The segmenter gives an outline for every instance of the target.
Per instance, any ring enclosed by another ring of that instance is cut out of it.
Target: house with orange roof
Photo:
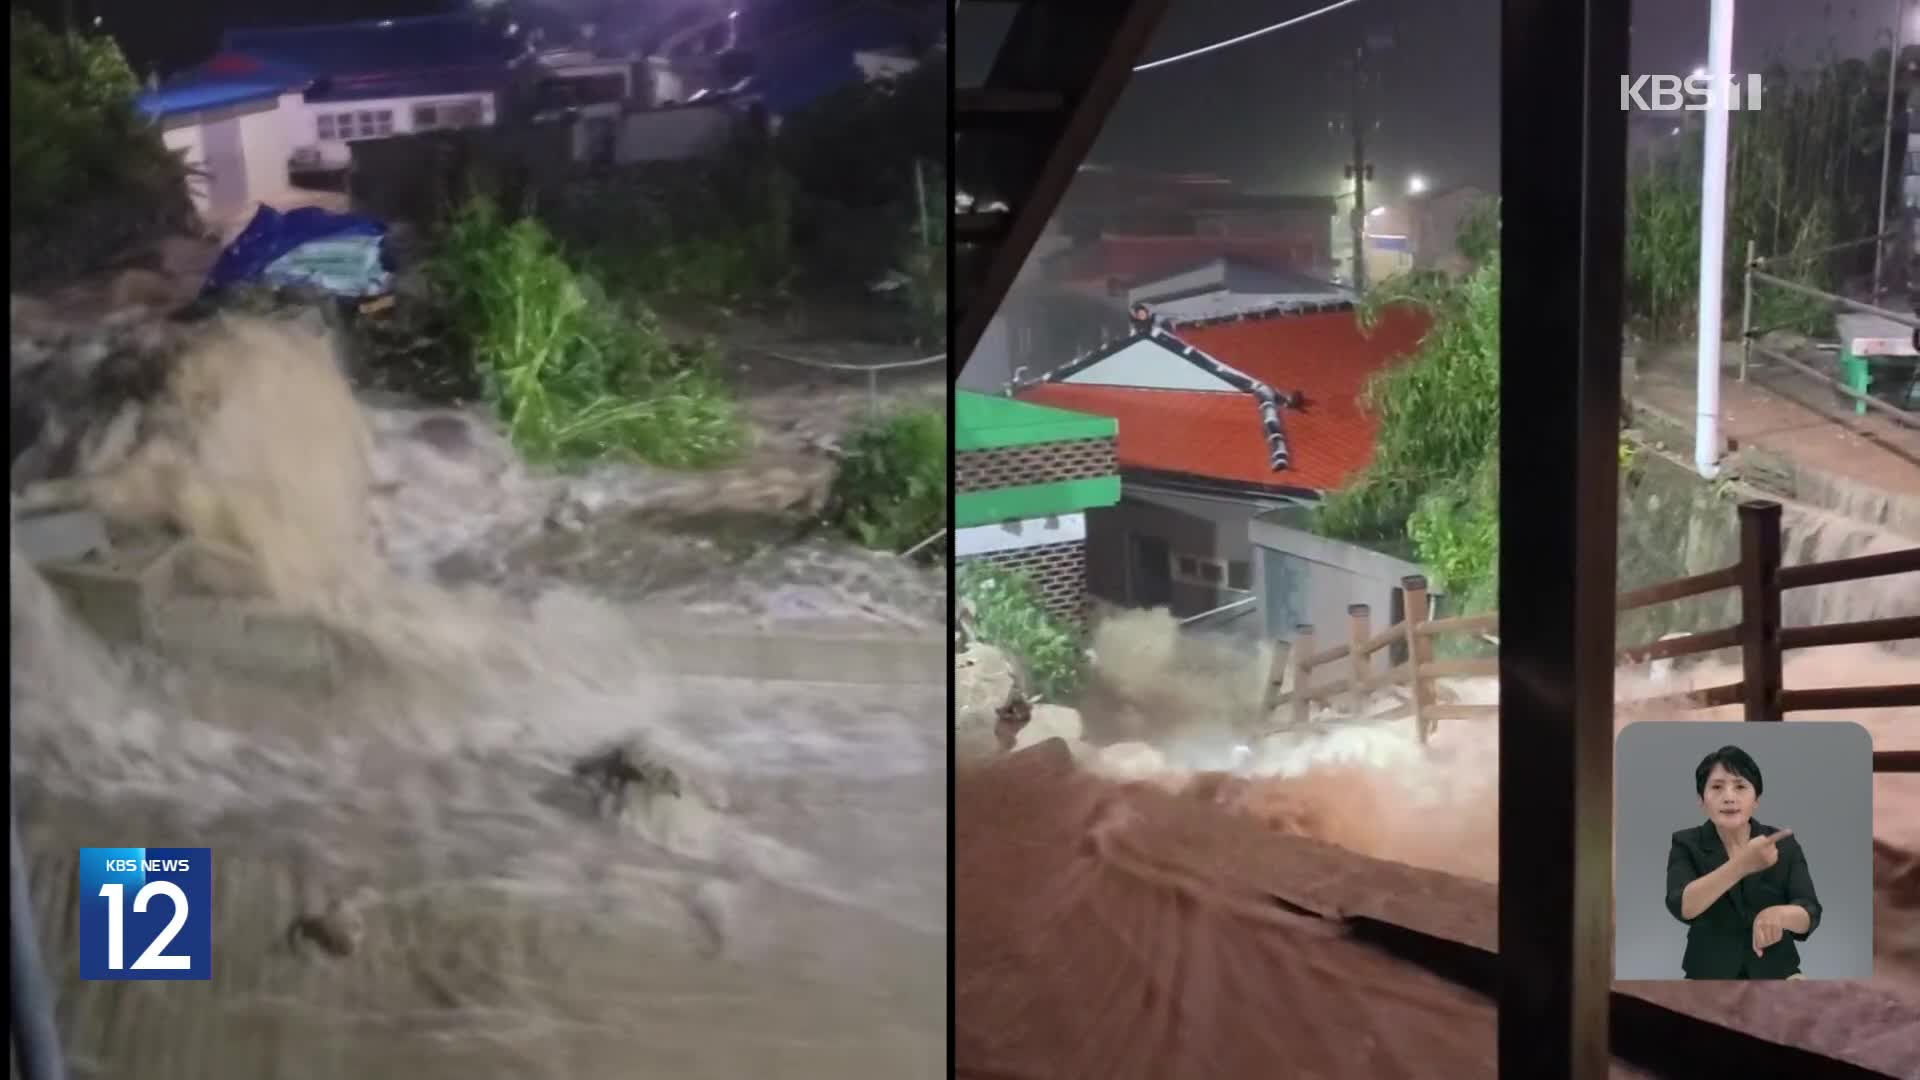
[[[1304,509],[1351,481],[1371,460],[1380,419],[1362,404],[1371,378],[1413,355],[1431,322],[1425,311],[1410,307],[1388,309],[1371,329],[1363,328],[1352,304],[1284,305],[1268,310],[1170,325],[1156,320],[1012,391],[1019,401],[1114,419],[1122,496],[1116,505],[1088,512],[1086,543],[1089,593],[1107,603],[1130,607],[1170,607],[1174,614],[1230,630],[1286,639],[1294,626],[1352,603],[1369,603],[1383,617],[1392,609],[1399,579],[1420,569],[1396,553],[1361,549],[1310,535],[1298,526]],[[1282,548],[1254,543],[1258,532]]]

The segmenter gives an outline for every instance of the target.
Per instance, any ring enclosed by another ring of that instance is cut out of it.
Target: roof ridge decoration
[[[1219,315],[1202,316],[1183,320],[1170,320],[1169,325],[1179,329],[1208,327],[1239,322],[1295,317],[1357,310],[1358,306],[1355,301],[1348,299],[1329,300],[1295,300]]]
[[[1291,454],[1282,414],[1284,408],[1305,409],[1305,396],[1298,392],[1282,393],[1179,338],[1156,321],[1147,330],[1114,339],[1087,353],[1028,382],[1007,384],[1008,396],[1025,386],[1061,382],[1145,338],[1255,399],[1269,451],[1269,466],[1276,473],[1290,468]]]

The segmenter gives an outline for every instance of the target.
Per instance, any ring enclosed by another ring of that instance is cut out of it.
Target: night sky
[[[1380,56],[1379,126],[1369,139],[1377,180],[1388,193],[1404,192],[1407,177],[1416,171],[1437,188],[1465,183],[1497,188],[1500,0],[1363,0],[1339,11],[1235,47],[1133,76],[1092,155],[1093,161],[1144,168],[1219,173],[1257,189],[1329,195],[1342,186],[1340,169],[1350,152],[1347,132],[1327,128],[1346,109],[1347,83],[1334,60],[1366,32],[1391,30],[1395,45]],[[1896,0],[1824,3],[1813,0],[1740,0],[1736,8],[1735,71],[1757,70],[1774,57],[1808,64],[1825,48],[1842,55],[1865,55],[1896,16]],[[1328,0],[1173,0],[1144,60],[1179,53],[1321,7]],[[1685,74],[1706,58],[1708,0],[1640,0],[1635,6],[1633,72]],[[979,71],[994,30],[983,22],[956,34],[958,71]],[[1910,21],[1906,39],[1920,39]]]
[[[442,13],[476,8],[509,7],[520,18],[545,24],[594,21],[607,28],[622,20],[645,25],[665,15],[693,10],[743,10],[745,44],[758,37],[785,51],[819,42],[836,53],[832,61],[845,65],[840,38],[850,22],[898,26],[901,11],[926,10],[935,0],[511,0],[301,0],[27,0],[16,3],[56,27],[68,16],[76,26],[87,27],[97,15],[143,77],[154,66],[165,76],[194,66],[212,56],[222,31],[228,27],[294,25]]]

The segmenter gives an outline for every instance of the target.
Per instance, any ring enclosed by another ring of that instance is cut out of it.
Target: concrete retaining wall
[[[109,641],[145,643],[171,655],[204,660],[278,678],[331,678],[351,645],[341,636],[306,616],[235,600],[174,593],[168,582],[181,550],[177,547],[111,562],[93,556],[45,561],[39,568],[78,619]],[[723,626],[690,633],[654,633],[643,638],[670,672],[687,675],[766,681],[799,681],[878,685],[928,685],[945,683],[950,649],[942,634],[884,633],[859,624],[825,623],[767,631]]]

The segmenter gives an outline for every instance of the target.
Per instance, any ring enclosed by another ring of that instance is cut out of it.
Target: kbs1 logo
[[[1620,76],[1622,111],[1704,111],[1716,107],[1723,98],[1729,111],[1758,111],[1762,108],[1763,80],[1758,73],[1741,76],[1730,75],[1723,81],[1715,80],[1711,75],[1698,72],[1684,77],[1673,75]]]
[[[92,981],[157,980],[210,980],[212,865],[210,848],[81,848],[79,864],[80,977]]]

